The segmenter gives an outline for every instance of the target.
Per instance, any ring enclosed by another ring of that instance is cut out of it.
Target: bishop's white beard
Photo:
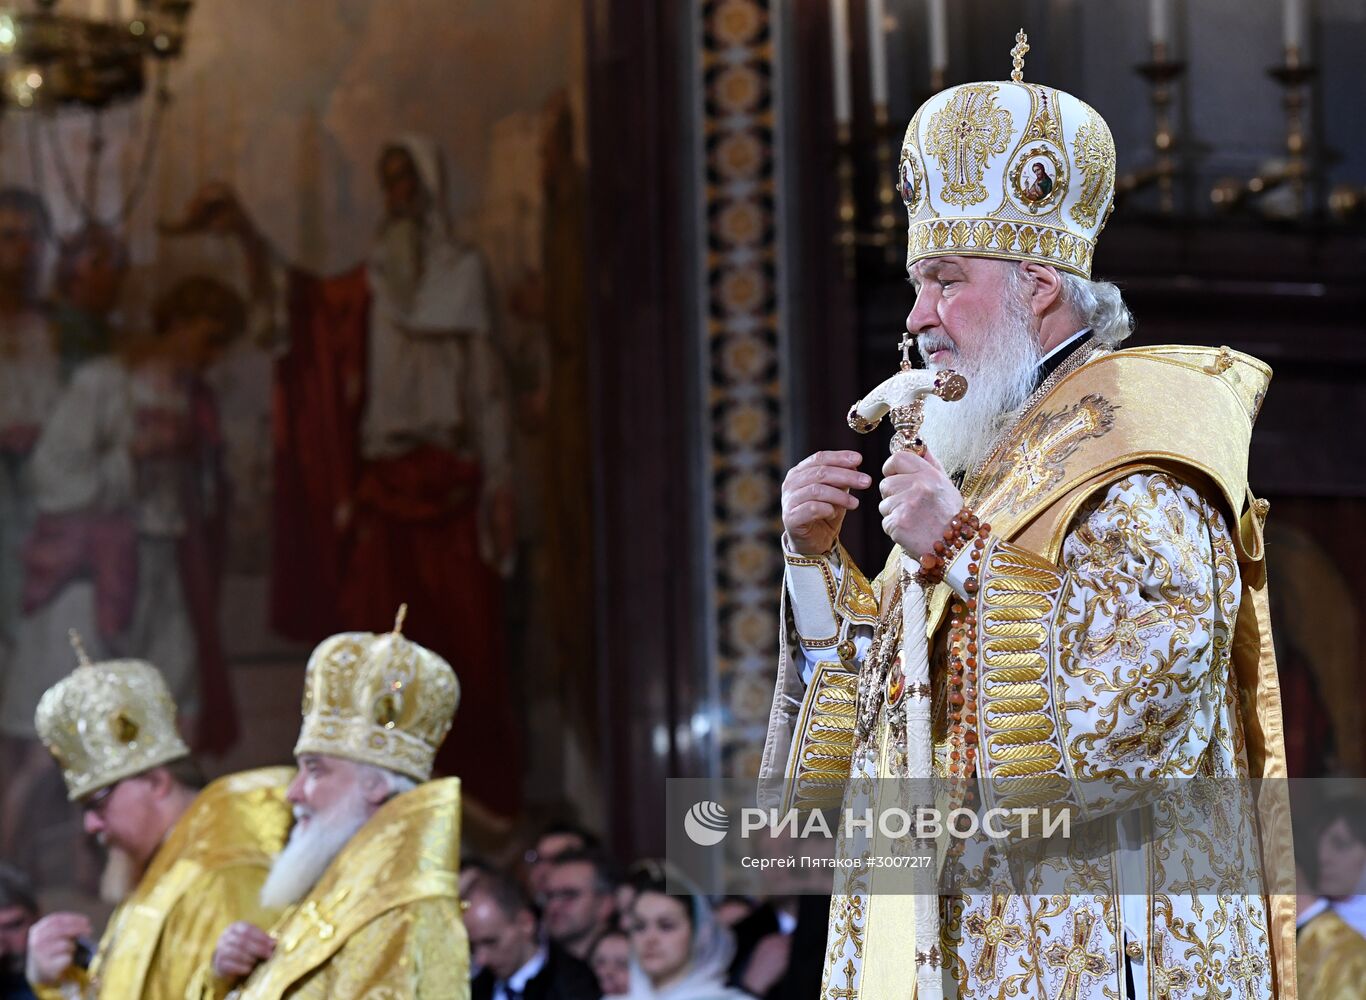
[[[261,905],[270,908],[281,908],[299,902],[311,890],[336,856],[368,819],[368,806],[358,783],[326,813],[314,814],[302,806],[294,806],[295,821],[312,816],[307,825],[295,825],[288,842],[274,862],[260,893]]]
[[[932,332],[919,335],[916,346],[925,359],[936,350],[947,348],[952,352],[947,362],[929,364],[935,370],[951,368],[966,376],[970,388],[961,400],[949,403],[931,395],[926,402],[921,437],[950,476],[965,472],[984,460],[1033,390],[1042,353],[1034,327],[1034,317],[1014,288],[1008,285],[996,322],[981,336],[973,338],[980,348],[969,358],[945,335]]]

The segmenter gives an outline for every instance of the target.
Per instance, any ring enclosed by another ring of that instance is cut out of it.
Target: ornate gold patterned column
[[[706,558],[701,566],[708,592],[708,658],[720,702],[712,718],[721,725],[716,737],[723,775],[741,777],[756,775],[770,695],[782,568],[777,539],[780,531],[779,492],[784,471],[784,352],[780,193],[777,160],[781,116],[777,36],[782,12],[775,0],[704,0],[699,4],[696,103],[699,161],[697,178],[700,268],[701,397]]]

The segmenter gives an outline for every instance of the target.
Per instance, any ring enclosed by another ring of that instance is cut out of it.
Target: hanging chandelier
[[[104,13],[67,12],[60,0],[35,0],[29,9],[0,8],[0,112],[17,112],[28,117],[36,183],[41,183],[38,166],[44,134],[59,178],[70,201],[87,220],[96,221],[99,164],[105,145],[101,118],[108,109],[150,96],[151,108],[142,139],[141,166],[115,217],[104,221],[117,225],[126,221],[143,189],[160,131],[162,111],[170,96],[166,84],[168,67],[182,55],[193,0],[92,0]],[[85,111],[90,117],[84,190],[78,188],[60,145],[49,133],[60,112]]]

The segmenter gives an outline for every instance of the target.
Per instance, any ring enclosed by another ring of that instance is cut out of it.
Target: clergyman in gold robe
[[[199,966],[210,958],[220,933],[237,919],[270,921],[277,913],[259,901],[272,858],[283,847],[292,821],[284,795],[292,769],[263,769],[226,776],[199,790],[198,772],[177,730],[175,706],[160,672],[144,661],[117,660],[83,665],[43,694],[36,715],[37,733],[62,768],[70,799],[82,809],[85,830],[131,863],[135,885],[113,913],[87,970],[77,958],[93,928],[87,916],[70,912],[52,913],[30,930],[26,975],[41,1000],[181,1000]]]
[[[287,791],[297,819],[289,843],[276,861],[261,894],[265,904],[289,907],[273,926],[243,921],[228,928],[188,996],[193,1000],[228,996],[245,1000],[326,1000],[367,997],[468,1000],[470,959],[458,894],[459,778],[430,779],[435,754],[451,726],[460,693],[457,678],[446,660],[401,636],[398,625],[391,634],[343,633],[325,640],[312,653],[306,671],[301,732],[295,750],[300,772]]]
[[[1297,956],[1299,1000],[1366,1000],[1366,940],[1335,911],[1329,900],[1315,894],[1309,886],[1309,881],[1302,871],[1296,871],[1300,889],[1297,901]]]
[[[954,810],[1060,809],[1072,818],[1072,839],[1062,851],[1019,828],[1003,839],[980,835],[955,843],[945,864],[933,947],[915,948],[917,909],[875,862],[884,846],[855,829],[839,845],[850,866],[837,877],[829,921],[822,1000],[886,1000],[927,991],[950,997],[1067,1000],[1217,996],[1251,1000],[1294,996],[1294,910],[1281,716],[1267,612],[1261,530],[1268,505],[1252,498],[1247,481],[1248,439],[1271,373],[1260,361],[1224,348],[1121,348],[1133,323],[1116,285],[1091,280],[1092,251],[1113,202],[1115,152],[1109,129],[1096,111],[1066,92],[1023,80],[1023,35],[1011,81],[957,85],[927,100],[908,125],[899,170],[909,218],[908,273],[918,293],[906,326],[928,368],[961,372],[970,386],[961,401],[927,400],[922,435],[929,452],[899,451],[879,471],[862,469],[858,451],[818,451],[788,473],[782,495],[786,567],[779,671],[758,789],[761,806],[805,808],[873,801],[908,776],[908,705],[930,710],[933,771]],[[901,596],[914,578],[926,585],[931,684],[904,683]],[[855,510],[878,519],[894,548],[882,574],[866,578],[840,543],[842,521]],[[1018,177],[1044,159],[1055,182],[1042,198],[1022,198]]]

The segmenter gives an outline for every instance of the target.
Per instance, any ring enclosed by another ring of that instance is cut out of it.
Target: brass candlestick
[[[1224,178],[1217,182],[1210,196],[1215,207],[1222,210],[1234,209],[1251,197],[1260,196],[1279,187],[1289,186],[1293,213],[1297,218],[1305,214],[1308,173],[1306,111],[1308,103],[1307,87],[1317,74],[1316,68],[1302,61],[1300,49],[1296,46],[1286,46],[1284,64],[1268,68],[1267,72],[1283,89],[1283,106],[1286,118],[1286,162],[1245,181],[1234,178]]]
[[[1307,86],[1316,74],[1316,68],[1302,63],[1300,49],[1296,46],[1287,46],[1285,65],[1270,68],[1267,73],[1284,88],[1283,104],[1286,116],[1287,179],[1291,187],[1296,215],[1303,215],[1306,207],[1307,155],[1307,133],[1305,117],[1307,102]]]
[[[900,134],[893,130],[887,105],[883,102],[872,105],[875,169],[879,178],[876,215],[861,226],[854,191],[855,169],[852,131],[849,123],[838,123],[836,135],[837,149],[836,174],[838,189],[836,245],[840,247],[846,278],[855,276],[858,247],[882,247],[888,265],[900,267],[904,259],[904,233],[901,227],[900,196],[900,180],[896,174],[897,158],[892,155],[900,152]],[[944,69],[931,69],[930,76],[930,96],[941,91],[946,83]]]
[[[860,226],[854,189],[855,170],[851,131],[848,125],[840,125],[837,132],[838,147],[837,178],[839,188],[837,245],[841,248],[846,277],[853,278],[856,269],[858,247],[876,247],[884,249],[890,264],[898,263],[901,253],[903,234],[899,231],[897,206],[899,201],[889,145],[892,140],[887,107],[880,104],[874,106],[875,168],[879,178],[876,214],[870,225]]]
[[[1154,121],[1154,159],[1151,165],[1117,178],[1116,195],[1128,194],[1155,184],[1158,190],[1159,211],[1167,216],[1174,212],[1175,136],[1172,122],[1173,84],[1185,72],[1186,64],[1171,58],[1165,42],[1153,42],[1149,61],[1136,66],[1135,71],[1149,82]]]
[[[876,166],[879,179],[878,198],[878,213],[870,242],[881,246],[885,249],[888,264],[897,265],[901,253],[898,226],[898,208],[900,204],[891,156],[891,144],[894,140],[889,120],[888,107],[883,103],[874,105],[874,123],[876,147]]]
[[[841,248],[845,277],[851,280],[855,274],[855,253],[858,240],[856,230],[857,213],[853,187],[854,173],[851,130],[848,123],[840,123],[837,129],[837,166],[836,170],[839,193],[837,212],[838,223],[836,243]]]

